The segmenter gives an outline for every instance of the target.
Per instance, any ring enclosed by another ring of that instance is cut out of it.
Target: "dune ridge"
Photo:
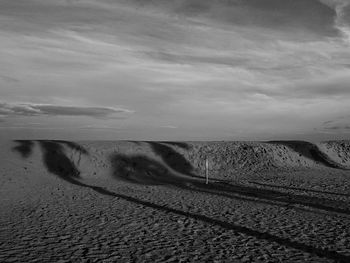
[[[201,176],[205,175],[205,160],[208,159],[210,177],[217,179],[229,179],[238,174],[252,173],[264,171],[288,171],[308,169],[321,169],[328,168],[350,170],[350,141],[327,141],[314,144],[306,141],[280,141],[258,142],[199,142],[137,141],[82,141],[78,143],[57,140],[47,141],[23,141],[19,140],[13,149],[21,152],[23,157],[27,158],[36,146],[40,147],[49,154],[56,151],[65,152],[64,159],[64,165],[71,161],[83,176],[98,176],[110,174],[113,164],[112,156],[119,156],[121,163],[129,159],[137,165],[137,162],[153,162],[158,164],[160,172],[169,171],[178,175]],[[61,155],[48,157],[47,161],[56,161],[53,159],[62,157]],[[77,171],[71,171],[74,175]]]
[[[70,155],[76,161],[82,159],[81,164],[76,164],[83,170],[95,170],[108,172],[112,165],[110,159],[113,154],[121,155],[127,157],[141,156],[153,160],[172,172],[179,174],[183,174],[195,176],[203,176],[205,173],[205,160],[208,159],[210,176],[217,179],[228,179],[236,174],[260,172],[263,171],[285,171],[309,169],[320,169],[329,168],[346,170],[350,169],[350,141],[332,141],[322,142],[315,144],[303,141],[282,141],[260,142],[160,142],[144,141],[140,142],[132,141],[122,141],[118,142],[80,142],[89,152],[89,156],[82,156],[72,148]]]

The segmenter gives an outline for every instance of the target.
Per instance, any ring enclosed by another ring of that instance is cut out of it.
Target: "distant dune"
[[[123,174],[142,170],[146,175],[149,170],[155,170],[186,176],[205,176],[205,160],[208,159],[210,177],[217,179],[229,179],[237,174],[266,171],[289,171],[307,169],[321,169],[325,168],[350,169],[350,141],[328,141],[315,144],[303,141],[238,142],[163,142],[141,141],[87,141],[78,143],[63,141],[19,141],[8,142],[2,145],[3,155],[8,156],[6,149],[12,149],[12,153],[17,153],[17,157],[29,158],[33,159],[32,154],[44,154],[44,158],[51,170],[57,170],[61,167],[50,167],[50,163],[68,169],[67,173],[78,173],[74,169],[79,170],[82,177],[105,175],[109,173],[121,163],[128,166],[129,172],[124,169]],[[41,159],[36,156],[35,160],[41,163]]]

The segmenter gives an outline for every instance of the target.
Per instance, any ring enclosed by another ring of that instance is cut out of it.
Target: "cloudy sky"
[[[300,139],[308,140],[349,138],[350,132],[350,0],[56,0],[0,0],[0,137],[12,138],[181,140],[245,140]]]

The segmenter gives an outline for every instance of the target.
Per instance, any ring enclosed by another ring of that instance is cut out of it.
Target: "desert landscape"
[[[0,262],[7,262],[338,262],[350,262],[350,141],[332,141],[317,143],[297,141],[245,142],[174,142],[134,141],[83,141],[79,142],[48,140],[1,141],[0,190],[1,199],[0,218]],[[205,182],[205,159],[209,162],[209,184]]]
[[[82,262],[156,263],[315,262],[350,262],[350,0],[0,0],[0,263],[78,263]]]

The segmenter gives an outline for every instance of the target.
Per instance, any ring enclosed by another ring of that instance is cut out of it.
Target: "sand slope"
[[[61,260],[80,262],[98,261],[107,262],[268,262],[317,262],[350,262],[350,171],[350,141],[334,141],[315,144],[298,141],[252,142],[130,142],[2,141],[0,147],[0,195],[1,199],[0,230],[0,262],[54,262]],[[210,184],[206,185],[203,177],[206,157],[210,165]]]
[[[169,142],[128,142],[83,142],[79,143],[86,149],[89,155],[74,148],[64,147],[67,154],[83,174],[96,170],[100,173],[108,174],[113,165],[118,162],[117,158],[124,159],[129,159],[130,163],[134,157],[134,163],[142,163],[142,158],[147,158],[165,169],[177,174],[204,176],[205,172],[205,158],[209,160],[210,177],[217,179],[231,179],[238,174],[244,173],[267,171],[289,171],[311,169],[336,168],[343,170],[350,170],[350,142],[343,141],[335,142],[323,142],[316,145],[308,142],[298,141],[247,142],[186,142],[181,143]]]

